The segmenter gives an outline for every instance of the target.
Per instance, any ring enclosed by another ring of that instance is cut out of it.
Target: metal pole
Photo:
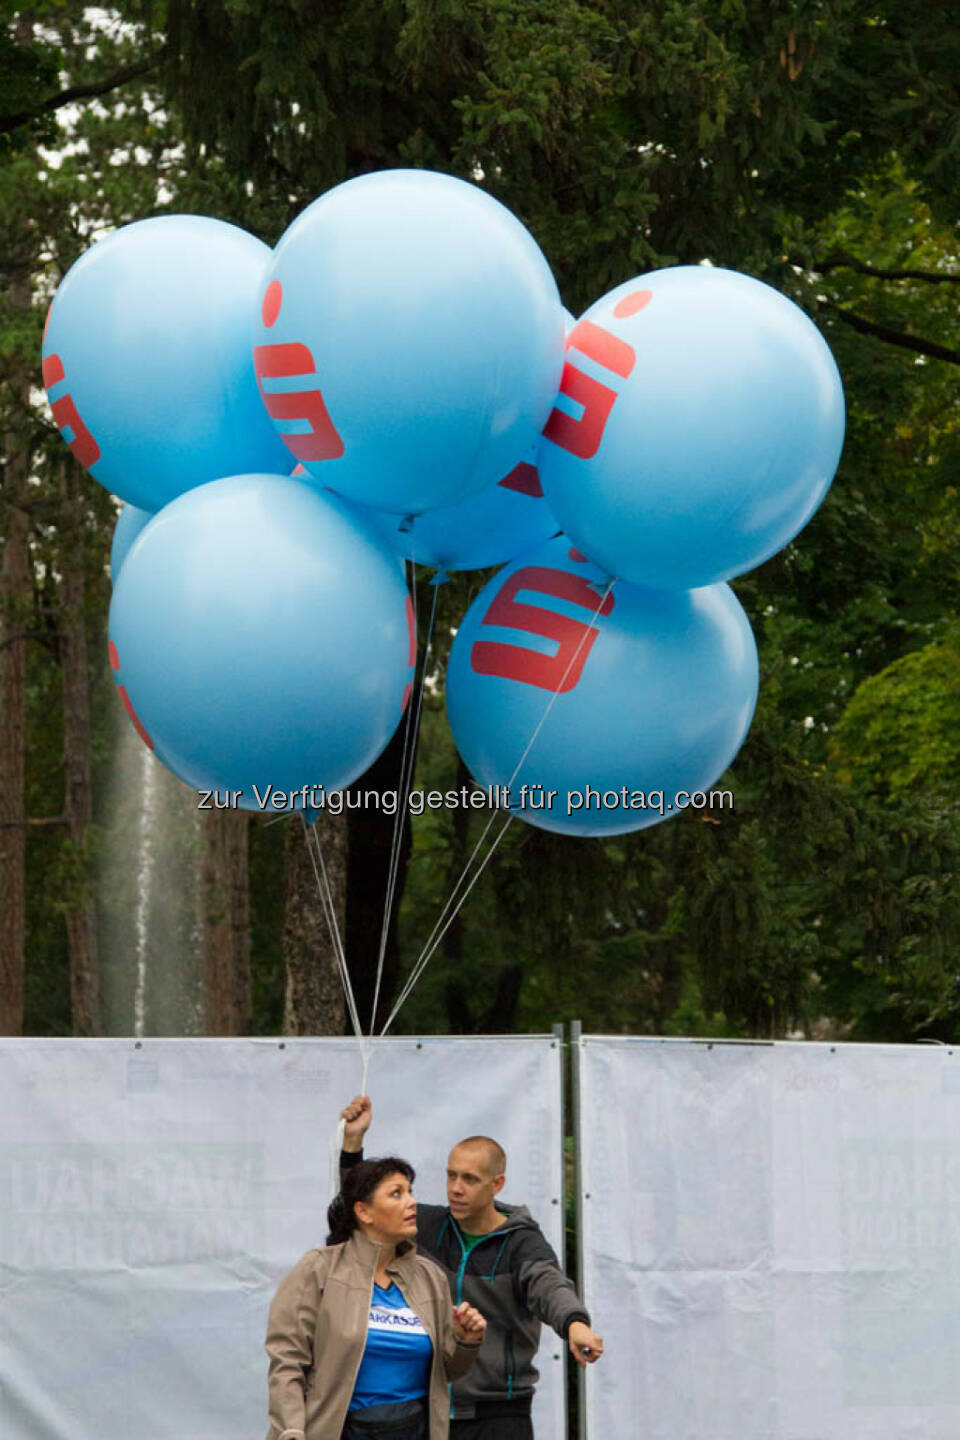
[[[554,1043],[558,1053],[558,1065],[560,1089],[560,1190],[558,1203],[560,1207],[562,1243],[559,1256],[562,1267],[566,1268],[566,1156],[565,1152],[566,1110],[565,1043],[563,1023],[553,1023],[552,1028]],[[561,1338],[559,1355],[561,1367],[563,1398],[563,1428],[561,1440],[569,1440],[567,1393],[568,1348]]]
[[[583,1202],[581,1134],[581,1081],[580,1066],[582,1047],[582,1022],[575,1020],[570,1025],[571,1097],[574,1146],[574,1184],[577,1243],[576,1252],[576,1281],[578,1293],[586,1305],[583,1286],[584,1282],[584,1231],[585,1209]],[[587,1433],[585,1368],[578,1366],[578,1440],[586,1440]]]

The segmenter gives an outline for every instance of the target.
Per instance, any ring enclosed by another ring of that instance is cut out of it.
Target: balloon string
[[[345,1138],[346,1120],[341,1116],[331,1137],[329,1148],[330,1186],[330,1198],[333,1199],[341,1190],[340,1161]],[[362,1050],[362,1070],[360,1088],[360,1094],[367,1094],[367,1077],[371,1052],[369,1046]]]
[[[414,702],[409,704],[406,719],[397,810],[395,814],[379,948],[373,1003],[370,1024],[370,1035],[374,1034],[391,918],[395,899],[402,839],[414,769],[425,682],[432,643],[438,600],[438,588],[434,586],[433,597],[425,640],[420,678]],[[412,602],[414,635],[417,635],[418,616],[414,540],[411,531]]]
[[[406,803],[403,794],[413,711],[413,706],[408,703],[404,725],[404,736],[398,792],[398,804],[394,817],[378,953],[378,959],[370,1026],[371,1036],[374,1031],[388,935],[395,859],[399,854],[403,820],[403,808]],[[418,599],[416,579],[415,547],[412,529],[413,521],[411,517],[406,517],[402,525],[410,525],[411,573],[410,595],[414,638],[418,637]]]
[[[348,1012],[354,1032],[360,1046],[362,1071],[361,1082],[361,1093],[367,1094],[367,1079],[372,1039],[365,1044],[337,917],[336,909],[323,856],[322,846],[315,825],[311,826],[302,814],[305,839],[316,881],[322,908],[334,951]],[[343,1144],[346,1122],[341,1117],[331,1137],[329,1153],[330,1181],[330,1195],[333,1199],[340,1192],[340,1156]]]
[[[306,817],[302,817],[304,825],[306,842],[317,884],[322,907],[333,947],[347,1006],[348,1013],[356,1037],[361,1044],[361,1054],[364,1055],[363,1034],[347,964],[331,888],[316,827],[307,825]]]
[[[349,1015],[355,1036],[360,1043],[361,1061],[361,1093],[366,1094],[376,1014],[384,966],[390,916],[395,894],[402,834],[413,770],[416,746],[415,741],[422,708],[423,693],[437,607],[438,589],[434,590],[419,686],[414,704],[407,707],[400,784],[392,838],[369,1038],[365,1044],[363,1032],[319,835],[304,819],[305,837],[329,934],[332,942]],[[411,534],[411,561],[413,580],[411,605],[414,637],[418,634],[417,598],[414,542]],[[342,1122],[337,1128],[331,1143],[339,1156],[344,1127]],[[335,1192],[339,1187],[338,1170],[331,1173]]]
[[[590,632],[590,627],[586,627],[581,636],[556,689],[552,692],[541,716],[505,787],[508,791],[527,757],[571,671]],[[431,946],[435,935],[446,919],[448,909],[453,905],[460,887],[466,878],[499,812],[495,809],[491,814],[458,879],[424,948]],[[591,625],[601,613],[615,582],[611,579],[591,619]]]
[[[360,1039],[362,1034],[359,1024],[359,1017],[348,971],[333,897],[319,839],[314,827],[305,827],[308,848],[317,884],[322,907],[333,947],[344,992],[349,1016],[356,1035]]]
[[[330,1183],[330,1198],[333,1199],[341,1190],[340,1169],[340,1161],[345,1138],[346,1120],[341,1116],[331,1137],[329,1149]],[[360,1089],[361,1094],[367,1095],[367,1080],[371,1050],[369,1045],[362,1051],[362,1069]]]
[[[474,876],[460,895],[458,893],[499,812],[496,808],[491,814],[471,854],[468,858],[414,967],[398,998],[381,1034],[385,1034],[449,928],[503,836],[513,816],[508,814],[507,821],[497,835]],[[594,623],[602,612],[616,580],[611,577],[591,618],[590,626],[585,628],[556,687],[552,693],[505,787],[509,791],[532,748],[569,676]]]
[[[465,881],[486,837],[500,812],[494,809],[452,889],[443,909],[416,962],[410,976],[404,986],[387,1023],[381,1033],[385,1034],[388,1027],[392,1022],[402,1001],[406,999],[412,989],[411,978],[418,978],[422,971],[422,962],[424,954],[429,950],[431,956],[435,948],[433,942],[442,926],[446,929],[445,923],[449,911],[458,897],[458,892]],[[454,918],[456,911],[450,917],[450,921]]]
[[[435,939],[431,938],[409,976],[380,1035],[385,1035],[440,944],[470,892],[479,879],[513,819],[513,814],[508,814],[504,823],[446,921],[439,933],[434,929]]]

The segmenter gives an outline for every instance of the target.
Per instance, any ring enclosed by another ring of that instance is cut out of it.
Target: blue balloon
[[[115,584],[126,556],[135,539],[153,517],[152,513],[138,508],[127,503],[122,508],[115,525],[111,548],[110,561],[111,582]]]
[[[526,460],[513,467],[501,480],[454,506],[443,507],[406,519],[372,511],[390,524],[392,546],[405,558],[440,569],[457,571],[503,564],[558,532],[559,527],[543,497],[535,462],[535,451],[529,451]]]
[[[679,792],[694,796],[710,787],[730,765],[749,729],[757,697],[758,668],[755,642],[742,607],[726,584],[686,592],[655,591],[621,582],[615,584],[560,535],[504,569],[478,594],[456,634],[447,671],[447,709],[455,742],[472,775],[484,786],[508,786],[510,808],[531,824],[560,833],[600,836],[642,829],[680,812]]]
[[[736,272],[700,266],[668,269],[631,280],[593,304],[567,339],[568,364],[537,460],[546,498],[564,530],[593,561],[618,577],[655,587],[692,589],[752,569],[784,546],[808,521],[824,497],[839,461],[844,431],[843,391],[835,362],[819,331],[799,308],[772,288]]]
[[[110,613],[111,662],[124,705],[142,737],[168,767],[195,788],[233,795],[231,803],[250,810],[302,808],[319,803],[303,787],[343,788],[364,772],[380,753],[395,730],[409,698],[416,650],[409,596],[393,555],[342,501],[299,482],[272,475],[242,475],[200,486],[167,505],[142,532],[117,578]],[[294,797],[300,798],[279,806],[272,796]]]
[[[68,272],[54,297],[43,342],[43,377],[56,422],[75,457],[106,488],[137,507],[154,512],[186,490],[216,478],[248,471],[285,471],[288,456],[261,404],[249,351],[250,327],[270,249],[234,225],[203,217],[180,215],[149,219],[128,225],[91,247]]]
[[[536,441],[553,403],[563,364],[564,319],[558,293],[545,258],[528,232],[510,212],[476,186],[429,170],[377,172],[339,185],[309,206],[282,236],[264,283],[254,356],[264,399],[291,453],[323,484],[360,503],[405,515],[458,502],[502,478]]]

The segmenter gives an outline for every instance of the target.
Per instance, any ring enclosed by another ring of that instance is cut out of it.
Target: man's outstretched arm
[[[589,1316],[572,1283],[562,1270],[555,1254],[543,1235],[538,1231],[536,1241],[530,1246],[519,1275],[521,1294],[528,1309],[566,1339],[572,1357],[582,1367],[595,1362],[603,1352],[603,1338],[591,1329]]]

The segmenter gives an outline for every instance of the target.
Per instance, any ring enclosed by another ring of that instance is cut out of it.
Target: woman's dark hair
[[[339,1244],[348,1240],[358,1224],[354,1209],[355,1203],[367,1201],[383,1180],[394,1174],[402,1174],[412,1186],[415,1178],[415,1170],[407,1161],[394,1157],[365,1160],[344,1171],[341,1178],[341,1190],[328,1207],[327,1218],[330,1232],[327,1237],[327,1245]]]

